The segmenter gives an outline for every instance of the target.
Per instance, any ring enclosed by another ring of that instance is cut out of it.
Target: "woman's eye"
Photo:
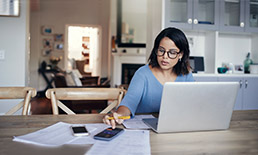
[[[160,49],[160,52],[164,53],[165,51],[166,50]]]
[[[173,55],[178,53],[175,51],[171,51],[168,53]]]

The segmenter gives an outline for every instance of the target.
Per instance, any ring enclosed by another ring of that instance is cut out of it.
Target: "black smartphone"
[[[124,131],[124,129],[118,128],[112,129],[112,127],[108,128],[102,131],[94,136],[94,139],[101,140],[109,141],[113,139],[119,135]]]
[[[85,136],[89,135],[89,132],[87,130],[85,126],[71,126],[71,129],[74,136]]]

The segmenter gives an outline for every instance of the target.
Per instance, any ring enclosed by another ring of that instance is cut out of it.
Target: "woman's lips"
[[[161,64],[165,66],[169,64],[169,63],[165,61],[161,61]]]

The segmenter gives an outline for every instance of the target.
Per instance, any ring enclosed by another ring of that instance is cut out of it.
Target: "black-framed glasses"
[[[168,51],[166,51],[166,50],[162,48],[158,48],[157,52],[156,50],[156,55],[159,56],[164,56],[165,53],[167,53],[168,57],[171,59],[175,59],[180,52],[181,51],[178,52],[174,49],[172,49]]]

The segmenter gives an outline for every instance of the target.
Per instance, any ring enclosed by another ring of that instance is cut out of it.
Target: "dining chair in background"
[[[30,102],[31,98],[36,96],[37,92],[35,88],[27,87],[0,87],[0,99],[22,99],[22,101],[8,111],[5,115],[11,115],[13,114],[22,108],[22,115],[28,115],[29,113]]]
[[[110,103],[105,109],[100,112],[102,114],[106,114],[119,105],[125,93],[125,89],[115,88],[54,88],[52,89],[48,89],[46,92],[46,97],[51,100],[53,115],[58,115],[59,113],[58,108],[59,106],[62,110],[68,114],[76,114],[59,100],[106,100],[110,101]],[[94,103],[95,102],[91,103],[94,104]]]

